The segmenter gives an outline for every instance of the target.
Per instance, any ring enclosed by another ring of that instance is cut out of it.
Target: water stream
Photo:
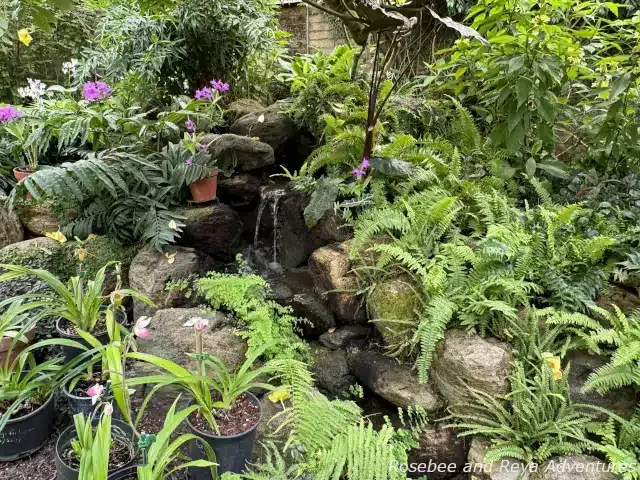
[[[260,200],[254,234],[253,251],[254,257],[259,257],[261,252],[259,250],[259,239],[260,228],[266,207],[269,207],[273,224],[273,237],[270,268],[279,269],[278,254],[278,240],[279,236],[278,227],[278,212],[280,199],[285,195],[286,191],[284,187],[277,185],[272,185],[261,188]]]

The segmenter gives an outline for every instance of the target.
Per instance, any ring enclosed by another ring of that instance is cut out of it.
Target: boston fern
[[[184,186],[207,176],[213,168],[210,156],[199,151],[193,155],[182,143],[170,144],[159,152],[146,155],[124,148],[109,149],[96,153],[85,153],[84,158],[73,163],[64,163],[58,166],[40,169],[22,182],[20,187],[12,192],[11,201],[29,192],[36,201],[50,197],[78,202],[78,216],[64,228],[70,234],[82,237],[93,232],[104,233],[124,243],[142,242],[158,249],[177,240],[183,228],[182,217],[169,209],[182,201]],[[191,157],[192,163],[186,163]]]
[[[470,389],[473,399],[471,403],[451,407],[451,418],[457,422],[451,425],[462,436],[479,436],[487,438],[490,442],[484,461],[488,463],[508,457],[516,458],[526,462],[542,462],[554,455],[577,454],[588,448],[586,434],[593,421],[592,417],[581,413],[571,400],[568,383],[568,371],[564,372],[560,378],[555,379],[553,370],[546,364],[535,368],[535,376],[526,376],[524,364],[516,362],[511,378],[511,392],[505,396],[495,396],[479,390]]]

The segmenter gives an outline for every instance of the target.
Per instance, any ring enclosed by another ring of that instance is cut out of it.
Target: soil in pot
[[[61,337],[71,339],[88,346],[86,342],[81,337],[77,335],[75,326],[67,320],[59,317],[56,323],[56,330]],[[109,340],[105,319],[101,318],[97,322],[92,335],[98,339],[101,343],[106,344]],[[65,361],[68,362],[72,360],[84,352],[82,350],[66,346],[62,346],[62,350],[64,355]],[[116,312],[116,318],[119,324],[126,324],[127,316],[125,312],[120,310]]]
[[[53,396],[51,393],[48,397],[41,399],[36,397],[24,402],[20,406],[12,415],[0,435],[0,461],[12,461],[30,455],[38,450],[45,444],[53,430],[54,417],[55,413]],[[0,414],[4,414],[10,404],[0,403]]]
[[[130,426],[123,422],[112,418],[112,437],[111,448],[109,454],[109,472],[115,472],[130,465],[136,457],[134,436]],[[74,425],[70,425],[59,437],[56,446],[56,462],[57,480],[77,480],[79,472],[80,459],[74,452],[71,446],[71,442],[77,437]]]
[[[221,433],[214,432],[202,417],[194,413],[187,420],[187,425],[193,433],[199,436],[211,446],[216,455],[216,463],[218,463],[218,475],[225,472],[242,473],[251,460],[257,432],[257,428],[261,417],[261,409],[258,399],[252,394],[248,392],[238,397],[230,409],[216,412],[216,420]],[[190,468],[191,480],[208,480],[212,478],[209,469],[201,468]],[[202,445],[196,441],[189,443],[189,456],[194,459],[199,458],[206,458]]]
[[[16,180],[20,181],[29,176],[33,173],[31,169],[28,167],[15,167],[13,170],[14,178],[15,176]]]

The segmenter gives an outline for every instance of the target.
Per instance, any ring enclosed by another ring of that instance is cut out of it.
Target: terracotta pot
[[[28,341],[27,343],[21,342],[17,342],[14,347],[11,354],[11,359],[13,359],[25,348],[31,343],[35,336],[35,326],[32,330],[26,332],[25,336],[27,337]],[[10,337],[3,337],[0,343],[0,362],[4,362],[6,358],[7,353],[14,338]]]
[[[198,203],[208,202],[216,198],[217,188],[217,181],[218,171],[212,171],[209,176],[192,183],[189,186],[193,202]]]
[[[14,177],[20,182],[22,181],[33,173],[30,169],[29,167],[15,167],[13,170]],[[32,200],[32,195],[29,193],[26,194],[26,199],[30,200],[31,198]]]
[[[30,167],[15,167],[13,170],[14,178],[15,176],[16,180],[21,181],[29,176],[33,173],[29,168]]]

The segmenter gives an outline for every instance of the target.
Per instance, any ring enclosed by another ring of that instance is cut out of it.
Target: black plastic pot
[[[27,415],[9,420],[0,435],[0,461],[12,461],[32,454],[41,448],[47,441],[52,433],[55,413],[54,402],[53,393],[41,407]]]
[[[261,405],[257,398],[249,392],[244,393],[260,410],[260,419],[249,431],[233,436],[217,436],[207,434],[195,428],[188,417],[186,422],[191,432],[206,441],[212,448],[216,455],[217,470],[219,475],[226,472],[241,473],[245,471],[247,465],[251,460],[256,439],[257,431],[262,415]],[[188,448],[188,456],[194,459],[206,459],[206,455],[200,442],[190,441]],[[189,468],[191,480],[212,480],[210,469],[199,467]]]
[[[56,480],[78,480],[79,471],[69,466],[65,462],[60,456],[70,445],[71,441],[77,437],[75,425],[71,425],[62,432],[56,443],[56,457],[55,461],[56,467]],[[134,437],[134,433],[131,427],[126,423],[116,419],[112,419],[111,423],[112,435],[112,439],[115,439],[117,430],[117,439],[129,442],[133,448],[136,444]],[[129,465],[132,464],[136,457],[134,449],[132,455]],[[123,470],[126,466],[120,468]]]
[[[131,480],[129,479],[137,480],[137,469],[139,465],[130,465],[132,466],[125,467],[115,472],[108,476],[107,480]],[[171,480],[176,477],[172,475],[166,477],[167,480]],[[164,471],[167,473],[171,470],[167,469]]]
[[[69,334],[62,330],[59,325],[63,319],[61,317],[56,320],[56,329],[60,337],[72,340],[87,346],[88,348],[92,348],[79,335]],[[62,352],[66,362],[70,362],[84,352],[80,349],[68,346],[62,346]],[[107,344],[109,341],[108,331],[91,334],[103,344]],[[125,311],[119,310],[116,312],[118,323],[122,324],[126,324],[127,320],[127,315]]]
[[[92,404],[92,399],[88,396],[78,396],[70,393],[66,384],[62,390],[63,396],[66,398],[69,409],[70,417],[78,413],[82,413],[87,417],[92,415],[96,406]],[[119,407],[115,401],[112,402],[114,408],[113,417],[117,419],[122,419],[122,413]]]

